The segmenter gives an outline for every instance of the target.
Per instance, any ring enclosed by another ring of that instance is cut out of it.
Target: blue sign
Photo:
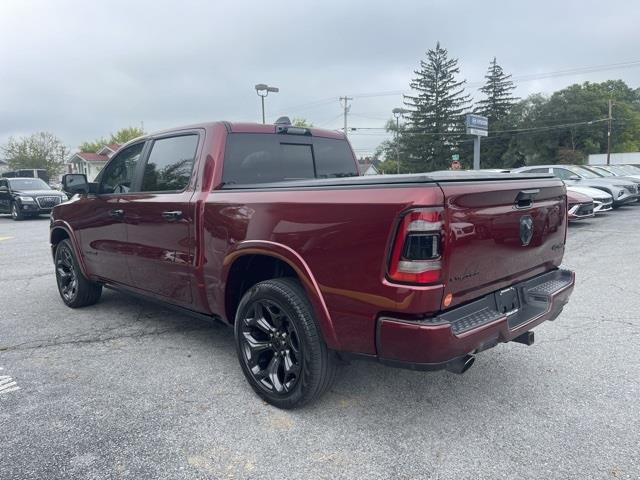
[[[468,114],[466,116],[466,120],[465,124],[467,128],[479,129],[484,130],[488,130],[488,118],[480,115]]]

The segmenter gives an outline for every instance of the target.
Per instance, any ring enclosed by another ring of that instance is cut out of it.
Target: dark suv
[[[52,189],[42,180],[38,178],[0,178],[0,213],[10,213],[14,220],[21,220],[25,218],[50,213],[53,207],[67,200],[67,195],[61,192]]]

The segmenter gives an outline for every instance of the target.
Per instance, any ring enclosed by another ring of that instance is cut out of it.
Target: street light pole
[[[396,119],[396,132],[395,136],[396,142],[396,152],[397,170],[397,174],[401,173],[400,172],[400,165],[399,142],[399,119],[405,114],[411,111],[401,108],[395,108],[391,111]]]
[[[255,88],[257,95],[261,97],[262,121],[263,125],[266,123],[265,118],[265,106],[264,99],[268,96],[269,92],[278,93],[280,88],[270,86],[266,84],[256,84],[254,88]]]

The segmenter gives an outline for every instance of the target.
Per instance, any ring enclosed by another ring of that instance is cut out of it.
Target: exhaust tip
[[[451,362],[447,365],[446,369],[452,373],[461,374],[465,373],[474,364],[475,360],[475,355],[467,355]]]

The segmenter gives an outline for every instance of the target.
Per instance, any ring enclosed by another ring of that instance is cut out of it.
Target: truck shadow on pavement
[[[433,372],[420,372],[398,369],[367,361],[354,361],[340,365],[336,381],[331,390],[316,402],[293,412],[317,412],[341,414],[345,410],[359,410],[359,414],[368,417],[387,413],[390,400],[397,407],[426,407],[438,404],[445,406],[472,404],[472,398],[487,397],[501,403],[500,397],[495,396],[496,391],[510,392],[511,397],[505,397],[504,401],[511,405],[531,391],[527,378],[540,374],[539,370],[546,367],[532,364],[527,357],[530,350],[510,344],[496,347],[479,355],[475,366],[462,376],[443,371]],[[113,332],[116,339],[171,335],[180,337],[175,343],[174,350],[166,355],[180,355],[180,351],[188,350],[193,362],[203,375],[211,375],[211,395],[246,396],[248,402],[260,402],[244,379],[239,366],[235,348],[232,328],[219,322],[208,322],[163,308],[155,303],[107,290],[96,308],[118,324],[119,333]],[[228,386],[228,391],[222,392],[216,380],[219,376],[236,377]],[[511,388],[505,389],[505,382],[510,383],[517,395],[513,395]],[[137,311],[134,317],[130,311]]]

